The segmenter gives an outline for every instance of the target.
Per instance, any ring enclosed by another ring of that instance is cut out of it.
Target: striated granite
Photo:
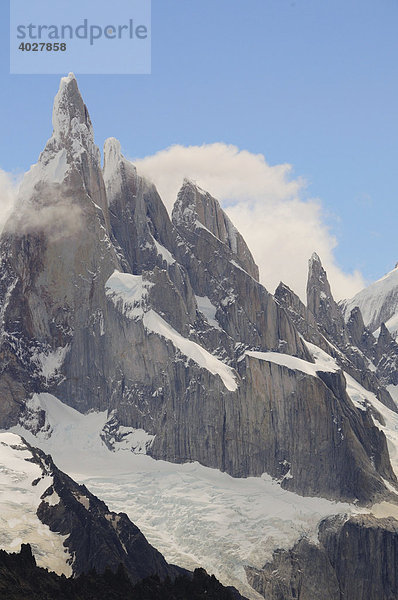
[[[314,600],[340,600],[344,598],[351,600],[392,600],[398,597],[398,574],[396,566],[396,559],[398,548],[398,521],[392,518],[378,519],[370,515],[360,515],[347,520],[342,517],[331,518],[322,522],[319,531],[319,539],[317,544],[304,538],[297,543],[291,550],[279,550],[274,553],[273,560],[261,570],[247,568],[247,576],[253,587],[268,600]]]

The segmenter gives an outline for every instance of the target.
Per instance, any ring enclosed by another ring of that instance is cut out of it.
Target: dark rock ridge
[[[134,583],[150,576],[156,575],[162,580],[168,577],[173,579],[184,570],[168,564],[162,555],[148,543],[144,536],[125,514],[111,512],[105,504],[90,492],[84,485],[80,485],[56,467],[50,456],[24,442],[33,455],[32,460],[40,466],[44,475],[51,475],[54,483],[44,492],[37,514],[42,523],[48,525],[51,530],[67,537],[64,544],[72,558],[72,568],[74,577],[94,570],[101,573],[107,568],[115,573],[121,563],[130,580]]]
[[[378,519],[370,515],[360,515],[347,520],[342,517],[329,518],[321,523],[318,544],[303,538],[291,550],[279,550],[274,553],[273,560],[260,570],[247,567],[247,576],[252,586],[268,600],[331,600],[340,600],[344,598],[351,600],[395,600],[398,596],[398,573],[396,563],[398,548],[398,521],[392,518]]]
[[[74,579],[68,579],[38,567],[32,554],[30,546],[22,544],[20,553],[9,554],[0,549],[0,597],[6,600],[93,600],[245,600],[234,589],[226,588],[219,583],[214,576],[210,576],[202,569],[196,569],[193,574],[181,574],[173,580],[161,580],[156,576],[149,577],[140,582],[133,584],[125,569],[120,564],[116,572],[106,569],[102,574],[93,570]]]
[[[281,353],[313,364],[314,360],[304,338],[329,351],[332,342],[348,371],[387,403],[391,398],[367,366],[364,351],[353,347],[319,259],[312,259],[309,284],[309,310],[293,299],[294,308],[268,292],[258,281],[258,270],[246,244],[214,198],[188,179],[183,183],[170,219],[155,187],[139,175],[133,165],[122,156],[117,140],[106,141],[103,172],[88,113],[72,75],[63,79],[55,101],[53,118],[54,132],[38,162],[24,180],[18,205],[0,240],[0,304],[1,308],[0,425],[27,424],[23,406],[32,393],[49,392],[82,412],[107,409],[113,418],[113,434],[117,425],[143,429],[155,438],[149,450],[153,457],[178,462],[194,460],[237,476],[271,474],[292,491],[366,503],[388,493],[382,478],[395,485],[384,436],[374,425],[370,415],[356,409],[347,395],[342,375],[312,374],[277,365],[271,355],[248,355],[248,351]]]

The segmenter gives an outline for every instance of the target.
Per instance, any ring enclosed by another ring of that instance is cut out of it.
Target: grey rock
[[[323,268],[322,264],[318,255],[314,253],[309,262],[309,272],[307,284],[307,308],[314,316],[319,327],[328,333],[334,340],[338,340],[342,343],[346,342],[344,323],[344,319],[341,311],[334,299],[330,287],[326,272]]]
[[[177,228],[180,227],[194,231],[202,227],[206,228],[210,233],[218,239],[230,249],[232,254],[242,268],[258,281],[259,277],[259,273],[258,268],[246,243],[229,218],[221,208],[217,200],[190,180],[185,179],[173,209],[173,221]]]
[[[378,370],[378,365],[380,361],[376,340],[363,322],[361,311],[356,306],[346,324],[340,306],[335,302],[331,291],[326,272],[323,268],[319,257],[314,253],[309,262],[309,271],[307,287],[308,297],[308,308],[304,305],[298,296],[282,283],[278,287],[275,293],[275,297],[279,304],[285,308],[296,327],[304,339],[318,346],[334,358],[342,369],[361,383],[364,388],[374,393],[380,401],[393,411],[398,411],[395,403],[385,386],[392,382],[394,368],[390,368],[396,361],[396,351],[391,345],[384,370]],[[372,362],[374,367],[370,368]]]
[[[398,574],[396,566],[396,557],[398,549],[398,521],[392,518],[378,519],[370,515],[360,515],[347,520],[341,517],[331,518],[321,522],[318,545],[303,538],[290,550],[279,550],[274,553],[273,560],[262,569],[246,568],[247,576],[252,586],[268,600],[314,600],[340,600],[345,597],[354,600],[395,600],[398,596]]]
[[[398,344],[392,336],[383,322],[380,327],[380,331],[375,350],[375,362],[377,365],[377,374],[384,385],[398,385]]]
[[[274,363],[248,356],[240,364],[239,372],[245,385],[245,405],[250,434],[250,447],[257,448],[261,457],[261,449],[253,436],[259,429],[261,437],[267,439],[267,448],[263,455],[266,467],[265,471],[281,481],[282,487],[305,495],[322,496],[366,503],[372,498],[383,496],[384,485],[380,479],[380,474],[395,485],[396,479],[389,462],[385,438],[374,425],[371,413],[356,410],[345,391],[345,381],[340,371],[335,374],[318,372],[317,378]],[[248,412],[252,410],[256,412],[252,415]]]
[[[382,477],[394,485],[384,434],[378,431],[367,412],[357,410],[346,395],[342,377],[320,373],[315,377],[245,355],[247,350],[280,352],[313,362],[300,328],[324,346],[331,345],[327,337],[347,339],[347,331],[338,329],[342,313],[334,302],[322,266],[315,260],[310,277],[311,310],[302,308],[290,294],[296,311],[272,296],[257,280],[258,274],[249,250],[214,198],[185,181],[170,219],[154,186],[138,175],[133,165],[122,156],[117,142],[109,139],[105,146],[105,166],[102,174],[88,114],[72,77],[63,82],[55,104],[54,133],[40,159],[37,180],[27,179],[19,206],[1,239],[0,296],[2,314],[0,390],[5,390],[1,410],[2,426],[24,420],[23,406],[32,393],[47,391],[81,412],[107,410],[117,425],[143,429],[155,438],[149,451],[154,457],[177,462],[194,460],[237,476],[261,475],[264,471],[281,480],[283,487],[300,493],[368,502],[388,494]],[[145,326],[146,319],[155,312],[173,334],[199,346],[197,350],[225,363],[236,381],[236,391],[227,387],[220,376],[186,356],[170,338]],[[137,313],[107,291],[108,280],[115,270],[139,277],[144,293],[136,302]],[[64,353],[58,369],[49,375],[44,372],[39,358],[54,352]],[[199,308],[204,298],[215,311],[211,321]],[[64,218],[67,229],[59,228],[53,211]],[[35,227],[15,227],[29,221],[33,211]]]

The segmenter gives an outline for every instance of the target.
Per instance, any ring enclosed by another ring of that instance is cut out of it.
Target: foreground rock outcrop
[[[167,579],[162,581],[156,576],[147,578],[141,582],[134,584],[121,564],[115,573],[107,568],[102,574],[93,570],[74,579],[66,579],[37,566],[29,545],[22,545],[20,554],[8,554],[0,549],[0,594],[3,599],[11,600],[55,600],[102,600],[106,598],[112,600],[245,600],[236,591],[223,587],[213,576],[209,576],[204,570],[198,569],[192,574],[188,575],[182,574],[173,580]]]

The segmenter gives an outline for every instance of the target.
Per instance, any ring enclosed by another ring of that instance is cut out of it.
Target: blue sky
[[[152,75],[123,76],[87,75],[77,78],[94,124],[97,142],[101,148],[105,137],[118,137],[126,154],[132,158],[151,155],[173,144],[196,145],[224,142],[255,154],[262,153],[269,164],[289,163],[294,167],[293,177],[303,176],[309,184],[303,196],[320,198],[324,209],[323,217],[340,242],[334,252],[339,265],[346,271],[360,270],[367,280],[373,280],[392,268],[398,259],[396,224],[398,136],[398,0],[216,0],[152,0]],[[31,76],[9,75],[8,6],[1,2],[0,103],[1,143],[0,150],[0,168],[10,171],[26,170],[37,158],[51,132],[51,108],[60,78],[55,75]]]

